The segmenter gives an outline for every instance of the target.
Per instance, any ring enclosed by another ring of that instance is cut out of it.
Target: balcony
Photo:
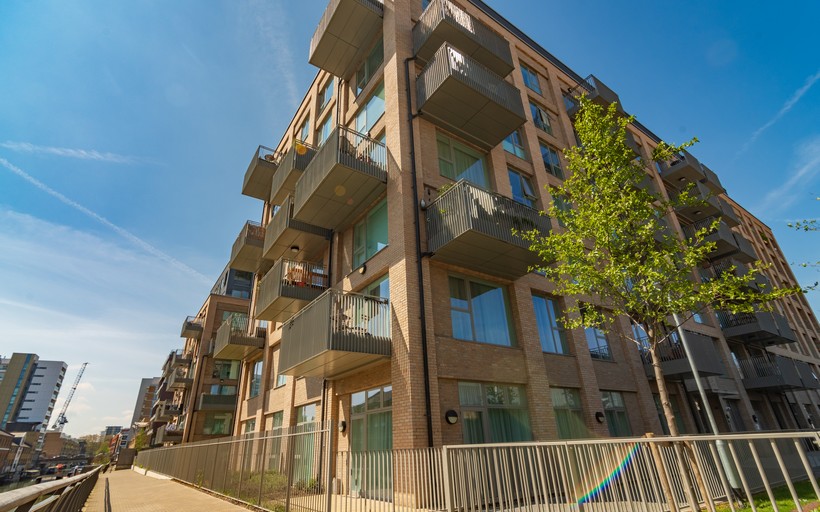
[[[155,422],[167,422],[170,418],[165,409],[166,401],[162,400],[155,403],[153,408],[153,412],[151,420]]]
[[[182,410],[180,406],[176,404],[168,403],[166,401],[165,408],[165,414],[171,417],[179,416],[182,414]]]
[[[283,322],[297,313],[306,305],[319,297],[328,287],[328,278],[326,269],[321,265],[280,259],[261,280],[256,297],[256,306],[255,315],[256,319],[279,322]]]
[[[661,176],[676,187],[681,188],[688,183],[693,182],[697,183],[706,178],[703,167],[697,159],[686,150],[681,150],[671,162],[662,163],[661,168]]]
[[[181,349],[175,351],[171,353],[170,362],[170,368],[174,368],[187,367],[191,365],[192,359],[190,355],[191,354],[185,355]]]
[[[365,211],[386,190],[387,174],[387,156],[384,144],[345,127],[339,125],[320,148],[296,184],[293,207],[293,219],[334,230],[341,230],[350,225],[357,216]]]
[[[418,109],[431,121],[449,130],[455,130],[489,147],[496,146],[513,131],[524,123],[526,119],[520,91],[483,65],[452,46],[445,43],[438,49],[418,76],[416,83]]]
[[[693,204],[676,206],[676,212],[691,221],[696,222],[711,217],[719,215],[723,213],[718,197],[713,194],[706,186],[696,181],[693,186],[688,191],[689,198],[694,198],[697,202]]]
[[[199,401],[199,410],[206,411],[234,411],[237,403],[237,395],[201,394]]]
[[[154,445],[161,445],[167,443],[178,443],[182,441],[182,430],[180,429],[172,428],[172,425],[162,425],[157,430],[154,437]]]
[[[741,359],[737,361],[744,387],[748,390],[782,390],[803,388],[803,383],[792,359],[780,356],[774,356],[769,359],[763,356],[746,359]]]
[[[690,350],[690,355],[701,376],[720,375],[725,373],[721,358],[711,338],[695,332],[686,331],[687,340]],[[691,365],[681,344],[665,342],[658,345],[658,354],[663,372],[666,377],[688,378],[692,377]],[[647,376],[654,379],[654,370],[651,365],[652,360],[648,350],[640,352]]]
[[[530,266],[541,263],[541,259],[529,249],[530,243],[517,234],[513,234],[513,230],[529,231],[535,229],[546,235],[550,229],[550,219],[535,210],[506,197],[486,191],[462,180],[438,197],[426,208],[428,251],[433,253],[433,259],[516,280],[527,273]]]
[[[736,258],[744,263],[751,263],[757,260],[758,257],[754,248],[751,244],[742,234],[735,232],[734,235],[738,250],[735,254]]]
[[[246,314],[232,313],[222,324],[217,331],[214,348],[214,359],[241,360],[260,354],[265,345],[266,329],[256,329],[253,334],[249,334],[249,319]]]
[[[625,143],[628,148],[632,150],[636,157],[641,155],[640,145],[638,144],[637,140],[633,134],[628,130],[625,133]]]
[[[719,395],[730,396],[738,396],[738,389],[735,380],[731,378],[723,376],[710,376],[701,379],[706,390]],[[693,379],[685,379],[684,384],[687,392],[697,392],[698,390],[697,385]]]
[[[282,326],[280,362],[281,373],[301,377],[320,377],[331,379],[359,370],[368,365],[389,359],[391,352],[391,311],[388,300],[329,289]]]
[[[242,194],[248,196],[265,201],[269,197],[272,178],[278,166],[278,158],[273,149],[260,145],[254,155],[245,174],[242,191]]]
[[[720,214],[723,221],[727,223],[731,227],[737,227],[740,223],[740,219],[734,211],[730,204],[724,199],[718,198],[720,206],[721,213]]]
[[[509,43],[485,24],[448,0],[433,0],[422,14],[418,22],[413,28],[414,54],[423,61],[428,62],[440,47],[447,42],[500,76],[505,78],[514,68]]]
[[[309,62],[314,65],[334,75],[345,78],[352,73],[354,67],[363,60],[365,53],[381,29],[384,8],[382,1],[372,0],[331,0],[320,21],[311,40]]]
[[[293,198],[286,198],[283,204],[272,217],[266,229],[263,252],[264,260],[275,261],[288,253],[292,257],[309,258],[326,246],[331,235],[331,230],[319,227],[293,218]]]
[[[190,388],[194,379],[187,377],[182,371],[178,370],[169,375],[167,379],[167,385],[168,389],[179,390],[186,389],[190,389]]]
[[[737,253],[738,247],[735,235],[725,222],[721,221],[715,231],[707,235],[704,240],[706,242],[712,242],[716,245],[710,254],[710,259],[716,260]],[[694,238],[695,232],[703,228],[709,228],[715,219],[710,218],[694,223],[694,224],[682,226],[684,233],[687,238]]]
[[[200,339],[202,334],[203,328],[201,319],[194,316],[188,316],[183,323],[181,331],[181,337],[186,338]]]
[[[277,171],[273,177],[271,189],[270,200],[271,204],[277,205],[281,205],[286,201],[287,197],[293,195],[297,182],[308,165],[312,160],[316,153],[316,148],[304,142],[297,140],[288,152],[282,157],[281,162]]]
[[[738,276],[744,276],[748,273],[748,269],[745,264],[732,257],[713,262],[712,266],[712,270],[715,275],[720,275],[728,271],[734,265],[734,269],[733,273]],[[771,289],[771,281],[764,275],[758,272],[748,284],[750,288],[760,291]]]
[[[258,269],[261,258],[265,232],[264,228],[258,223],[251,221],[247,221],[235,241],[232,248],[230,260],[228,266],[234,269],[249,272],[254,272]]]
[[[608,108],[611,103],[617,103],[616,107],[618,112],[624,114],[625,112],[620,102],[618,95],[597,78],[593,75],[590,75],[580,83],[565,96],[565,103],[569,117],[574,118],[577,114],[580,108],[580,104],[575,98],[585,94],[589,100]]]
[[[803,389],[820,389],[820,382],[809,364],[803,361],[793,360],[794,364],[801,379]]]
[[[784,316],[778,313],[760,311],[753,313],[740,313],[734,314],[727,312],[718,311],[717,315],[724,334],[727,338],[733,338],[751,344],[764,346],[791,343],[797,341],[795,335]]]
[[[702,183],[706,185],[712,192],[716,194],[720,194],[725,193],[725,189],[722,185],[719,178],[716,173],[706,166],[701,164],[705,179]]]

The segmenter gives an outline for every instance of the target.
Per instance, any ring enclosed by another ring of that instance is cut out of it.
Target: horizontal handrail
[[[8,512],[16,510],[29,510],[30,506],[42,498],[59,494],[62,500],[74,502],[81,506],[86,500],[98,478],[103,466],[98,466],[89,472],[76,476],[30,486],[0,493],[0,512]],[[77,494],[75,496],[67,496],[63,497],[63,493]]]

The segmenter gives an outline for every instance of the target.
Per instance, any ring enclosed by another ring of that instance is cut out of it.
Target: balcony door
[[[351,447],[350,462],[351,490],[354,495],[374,499],[389,500],[391,496],[389,490],[392,474],[392,386],[388,385],[351,394]]]

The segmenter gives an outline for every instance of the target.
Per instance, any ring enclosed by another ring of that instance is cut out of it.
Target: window
[[[530,108],[533,119],[535,126],[541,130],[553,135],[553,130],[552,128],[549,114],[542,108],[534,103],[530,102]]]
[[[375,45],[361,67],[357,70],[356,77],[356,97],[360,94],[370,80],[377,69],[381,66],[384,57],[383,40],[379,40],[379,42]]]
[[[378,279],[374,282],[367,286],[363,292],[366,295],[383,298],[389,299],[390,296],[389,291],[389,275],[385,274],[385,275]]]
[[[422,0],[422,11],[423,11],[428,7],[432,0]]]
[[[215,395],[236,395],[236,385],[228,385],[214,384],[210,386],[210,394]]]
[[[538,74],[534,71],[526,66],[522,64],[521,67],[523,79],[526,86],[530,89],[539,94],[542,94],[539,81]]]
[[[523,387],[513,385],[466,382],[458,382],[462,418],[464,442],[469,444],[484,443],[518,442],[532,440],[528,411],[525,402],[525,396]]]
[[[515,201],[530,207],[535,208],[537,200],[532,183],[529,177],[511,169],[508,169],[508,174],[512,191],[512,196]]]
[[[213,378],[235,380],[239,378],[239,371],[240,361],[232,360],[214,360],[214,370],[212,376]]]
[[[632,432],[627,415],[623,396],[620,392],[614,391],[602,391],[602,401],[606,419],[610,435],[614,437],[631,436]]]
[[[279,387],[284,386],[287,382],[287,376],[282,373],[281,362],[281,352],[278,348],[276,351],[277,357],[276,356],[277,364],[277,369],[278,373],[277,373],[274,387]]]
[[[203,434],[208,435],[226,435],[230,434],[230,428],[232,420],[232,413],[207,413],[205,416],[203,430]]]
[[[244,433],[251,433],[255,431],[256,425],[256,419],[254,418],[248,420],[244,422],[244,430],[243,428]]]
[[[560,196],[558,190],[552,187],[550,190],[554,207],[561,212],[567,213],[571,210],[571,206],[564,198]],[[565,221],[560,217],[556,215],[556,220],[561,227],[565,227]]]
[[[470,281],[459,277],[449,276],[452,330],[454,338],[505,346],[514,346],[514,338],[509,320],[509,313],[505,290],[499,287],[480,282]]]
[[[296,422],[297,426],[302,425],[308,423],[312,423],[316,422],[316,411],[317,407],[315,403],[303,406],[296,408]]]
[[[565,179],[563,171],[557,151],[541,142],[539,142],[543,162],[548,173],[560,179]]]
[[[331,100],[333,96],[334,79],[332,77],[320,91],[319,96],[320,101],[319,112],[321,112],[328,104]]]
[[[388,232],[387,201],[385,199],[368,212],[364,220],[354,226],[353,261],[354,268],[358,268],[365,262],[388,245]]]
[[[564,354],[569,354],[568,342],[560,318],[563,314],[559,306],[555,300],[551,298],[538,295],[533,295],[532,297],[542,350],[549,353]]]
[[[580,394],[577,389],[565,388],[551,388],[551,394],[555,418],[558,430],[559,439],[575,439],[588,437],[588,432],[584,422]]]
[[[455,181],[464,179],[482,188],[489,189],[484,155],[440,133],[437,137],[437,142],[439,169],[441,175]]]
[[[594,327],[585,327],[584,331],[590,354],[593,359],[606,360],[611,360],[612,358],[606,335],[600,328]]]
[[[249,398],[255,397],[259,395],[261,386],[262,379],[262,375],[263,361],[259,360],[254,363],[252,369],[251,378],[249,388]]]
[[[321,125],[317,131],[317,139],[319,145],[323,144],[329,137],[333,127],[333,117],[332,112],[327,118]]]
[[[310,119],[306,118],[301,125],[299,131],[299,140],[305,142],[309,142],[309,120]]]
[[[382,83],[376,89],[366,103],[360,110],[356,117],[356,131],[363,134],[369,134],[374,125],[383,116],[385,109],[385,97],[384,84]]]
[[[526,152],[523,143],[523,138],[519,129],[516,130],[506,137],[502,143],[504,150],[519,157],[519,158],[526,159]]]

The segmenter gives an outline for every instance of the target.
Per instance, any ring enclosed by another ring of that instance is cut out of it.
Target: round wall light
[[[457,423],[458,421],[458,413],[454,410],[450,410],[446,411],[444,416],[445,420],[448,424],[453,425]]]

